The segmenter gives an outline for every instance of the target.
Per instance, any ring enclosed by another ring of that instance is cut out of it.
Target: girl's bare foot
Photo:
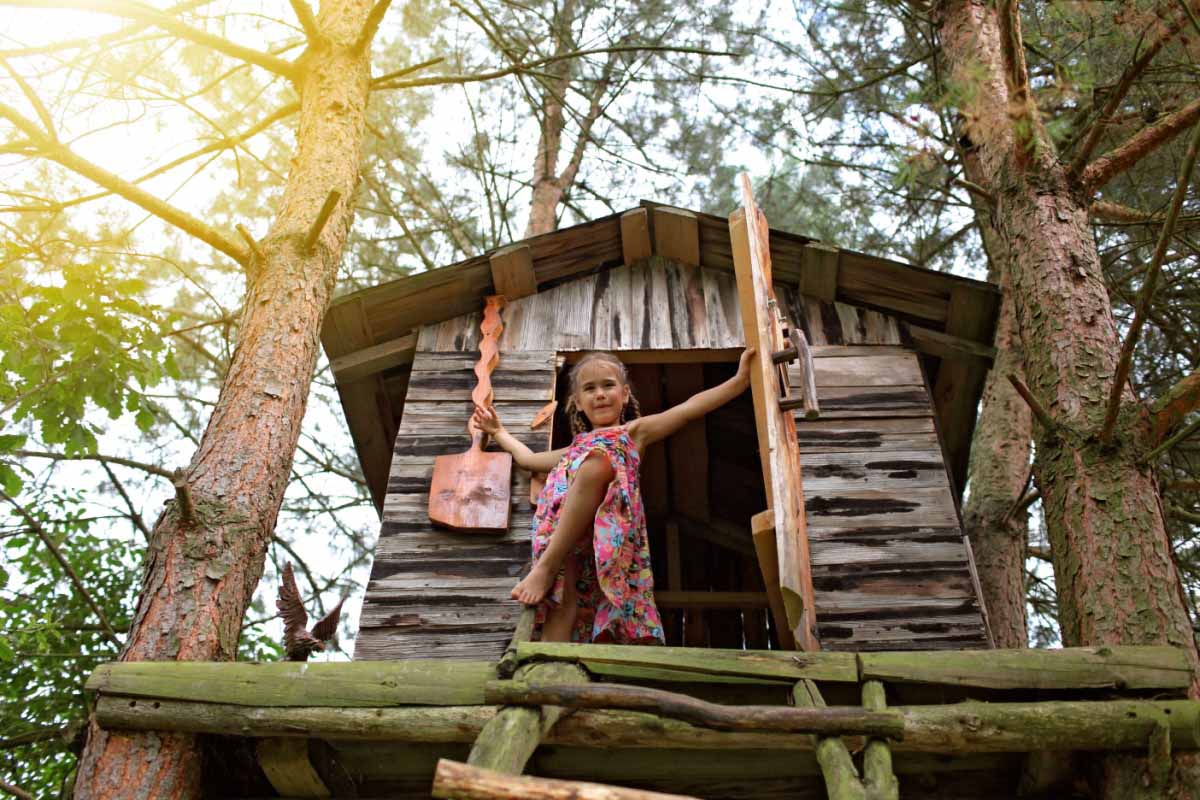
[[[533,566],[529,574],[516,585],[511,593],[511,597],[526,605],[537,605],[544,599],[554,583],[555,573],[544,566],[540,561]]]

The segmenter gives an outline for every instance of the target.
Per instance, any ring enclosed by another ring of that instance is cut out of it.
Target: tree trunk
[[[121,660],[234,660],[244,612],[258,583],[289,475],[318,353],[320,326],[333,290],[341,255],[352,221],[354,193],[358,184],[369,81],[369,47],[354,48],[371,6],[366,0],[325,0],[317,17],[324,39],[313,43],[300,62],[301,117],[289,177],[275,221],[249,271],[246,300],[236,349],[217,404],[186,475],[192,510],[189,518],[178,500],[169,504],[155,524],[147,555],[136,613]],[[200,751],[194,736],[104,732],[92,721],[76,784],[76,798],[200,798]],[[332,189],[342,195],[313,249],[304,248],[305,237]]]
[[[989,280],[999,284],[1004,292],[995,332],[996,359],[986,381],[978,423],[972,441],[969,469],[970,492],[962,514],[975,558],[990,629],[997,648],[1024,648],[1028,640],[1024,578],[1024,567],[1028,538],[1028,511],[1013,509],[1028,481],[1032,428],[1032,415],[1007,378],[1010,373],[1023,378],[1023,351],[1016,330],[1008,276],[1009,251],[992,224],[990,211],[982,201],[976,201],[976,216],[989,262]],[[975,184],[983,180],[974,153],[967,154],[966,174]]]
[[[1127,386],[1112,448],[1102,449],[1097,439],[1121,346],[1090,225],[1087,196],[1057,157],[1029,101],[1018,27],[1004,30],[995,6],[979,0],[950,0],[939,5],[941,54],[948,63],[953,88],[959,89],[967,136],[979,152],[979,164],[993,199],[992,222],[1011,253],[1011,294],[1029,388],[1055,421],[1056,433],[1039,428],[1035,469],[1052,549],[1064,645],[1165,644],[1186,648],[1194,665],[1198,662],[1192,629],[1166,531],[1155,478],[1149,467],[1136,463],[1150,440],[1149,416]],[[1179,759],[1169,790],[1147,777],[1145,759],[1121,757],[1105,760],[1103,797],[1131,796],[1120,787],[1144,786],[1156,796],[1198,796],[1200,785],[1192,757]]]

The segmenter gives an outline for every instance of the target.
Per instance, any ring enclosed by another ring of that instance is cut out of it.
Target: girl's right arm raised
[[[476,405],[472,419],[480,429],[490,436],[504,449],[511,454],[519,467],[534,473],[545,473],[553,469],[569,448],[535,453],[505,429],[493,407],[484,408]]]

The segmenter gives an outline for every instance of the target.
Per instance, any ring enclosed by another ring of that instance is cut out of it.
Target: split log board
[[[836,650],[968,649],[990,645],[971,562],[934,421],[932,404],[917,355],[900,347],[859,347],[874,338],[879,345],[898,345],[898,338],[878,333],[886,328],[864,322],[866,311],[855,324],[833,304],[802,297],[792,305],[799,324],[821,344],[813,349],[822,418],[813,421],[795,416],[805,478],[804,487],[819,634],[823,647]],[[789,378],[795,387],[800,377],[792,370]]]
[[[508,531],[499,535],[455,533],[433,527],[427,517],[429,483],[437,455],[461,451],[468,440],[466,423],[471,411],[470,392],[474,385],[473,358],[461,352],[418,352],[414,360],[404,411],[394,447],[381,528],[356,646],[356,659],[403,659],[427,657],[470,659],[499,658],[511,635],[522,607],[508,596],[530,559],[529,532],[532,520],[527,473],[513,470],[513,506]],[[505,354],[492,376],[497,411],[514,435],[536,451],[548,448],[548,429],[529,431],[529,422],[554,395],[556,354],[552,350]],[[439,341],[427,328],[421,335],[424,341]]]

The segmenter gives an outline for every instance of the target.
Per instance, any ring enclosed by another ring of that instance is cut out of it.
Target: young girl
[[[506,430],[492,407],[475,407],[474,421],[513,456],[518,466],[533,472],[549,472],[534,518],[532,571],[512,590],[512,597],[527,605],[537,605],[543,641],[663,643],[663,632],[653,597],[653,579],[638,474],[640,455],[646,447],[669,436],[742,393],[749,384],[751,348],[742,353],[735,377],[660,413],[642,417],[631,391],[624,365],[612,353],[587,353],[570,372],[570,396],[566,409],[574,437],[569,447],[535,454]]]

